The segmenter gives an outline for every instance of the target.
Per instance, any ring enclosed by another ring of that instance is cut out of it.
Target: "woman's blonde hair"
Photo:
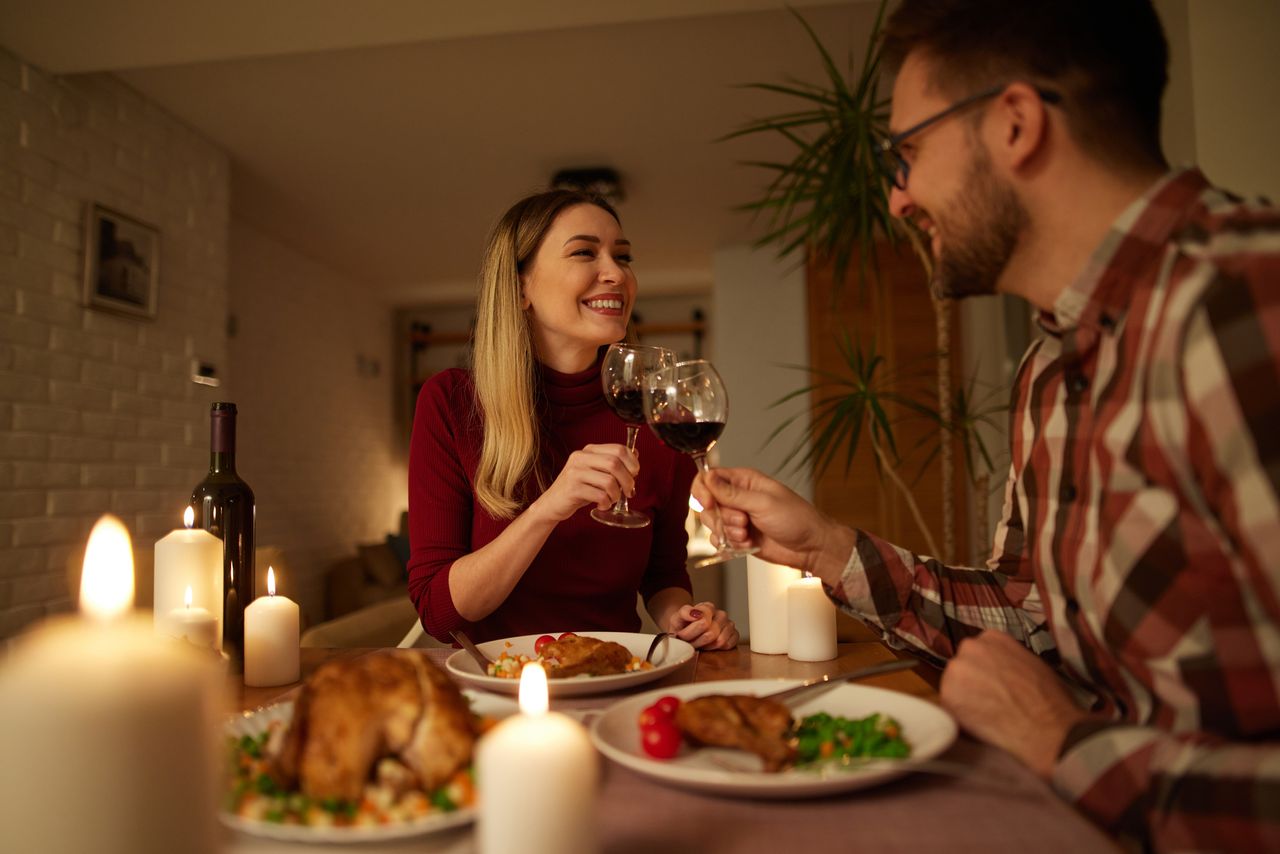
[[[621,222],[615,210],[601,197],[574,190],[553,190],[526,197],[511,207],[491,232],[482,260],[472,362],[474,384],[483,430],[483,443],[473,485],[480,506],[494,518],[512,519],[531,496],[519,493],[521,486],[532,469],[539,492],[546,488],[546,475],[537,464],[540,439],[538,420],[538,372],[532,334],[522,303],[521,277],[559,213],[576,204],[594,204]]]

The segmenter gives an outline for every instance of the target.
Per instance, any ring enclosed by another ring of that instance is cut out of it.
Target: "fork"
[[[661,642],[673,634],[670,632],[659,632],[653,639],[644,660],[647,663],[651,663],[652,658],[658,647]]]
[[[452,630],[450,634],[459,644],[475,661],[484,675],[489,673],[488,666],[493,663],[470,639],[462,630]]]

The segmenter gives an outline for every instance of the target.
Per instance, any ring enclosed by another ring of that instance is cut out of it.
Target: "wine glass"
[[[615,343],[608,348],[602,364],[601,377],[605,400],[627,426],[626,448],[633,453],[639,427],[645,420],[642,398],[642,386],[645,376],[661,368],[675,365],[675,356],[671,351],[660,347]],[[593,509],[591,517],[607,525],[624,528],[638,528],[650,525],[649,515],[629,509],[626,495],[621,495],[615,505],[607,510]]]
[[[643,403],[645,419],[656,435],[673,450],[691,455],[704,476],[710,475],[706,456],[723,432],[728,416],[727,390],[722,379],[712,364],[705,360],[690,360],[659,369],[649,376],[644,386]],[[717,534],[721,545],[713,554],[695,560],[691,565],[696,568],[726,561],[758,552],[758,548],[734,548],[727,545],[720,522],[717,518]]]

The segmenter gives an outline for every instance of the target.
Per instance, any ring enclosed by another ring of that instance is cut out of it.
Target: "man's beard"
[[[943,241],[931,284],[935,297],[959,299],[970,296],[996,294],[998,279],[1006,267],[1028,220],[1027,212],[1012,190],[997,180],[992,170],[990,158],[980,145],[974,144],[971,167],[956,201],[933,218]]]

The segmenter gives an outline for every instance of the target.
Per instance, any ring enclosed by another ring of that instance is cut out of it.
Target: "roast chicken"
[[[542,649],[540,656],[547,669],[548,676],[552,678],[564,678],[585,674],[596,676],[624,673],[633,655],[627,648],[617,643],[584,636],[571,635],[546,644]]]
[[[388,758],[405,766],[399,775],[405,785],[414,781],[424,791],[434,790],[470,761],[476,735],[470,708],[452,681],[421,652],[410,650],[389,650],[355,659],[325,663],[307,680],[296,700],[292,720],[281,737],[268,746],[274,782],[288,790],[299,789],[310,798],[357,800],[379,764],[379,777],[389,774]]]
[[[688,739],[700,744],[746,750],[762,757],[765,772],[777,772],[793,764],[797,752],[791,741],[792,717],[787,707],[775,701],[746,695],[707,695],[683,702],[676,711],[676,725]]]

